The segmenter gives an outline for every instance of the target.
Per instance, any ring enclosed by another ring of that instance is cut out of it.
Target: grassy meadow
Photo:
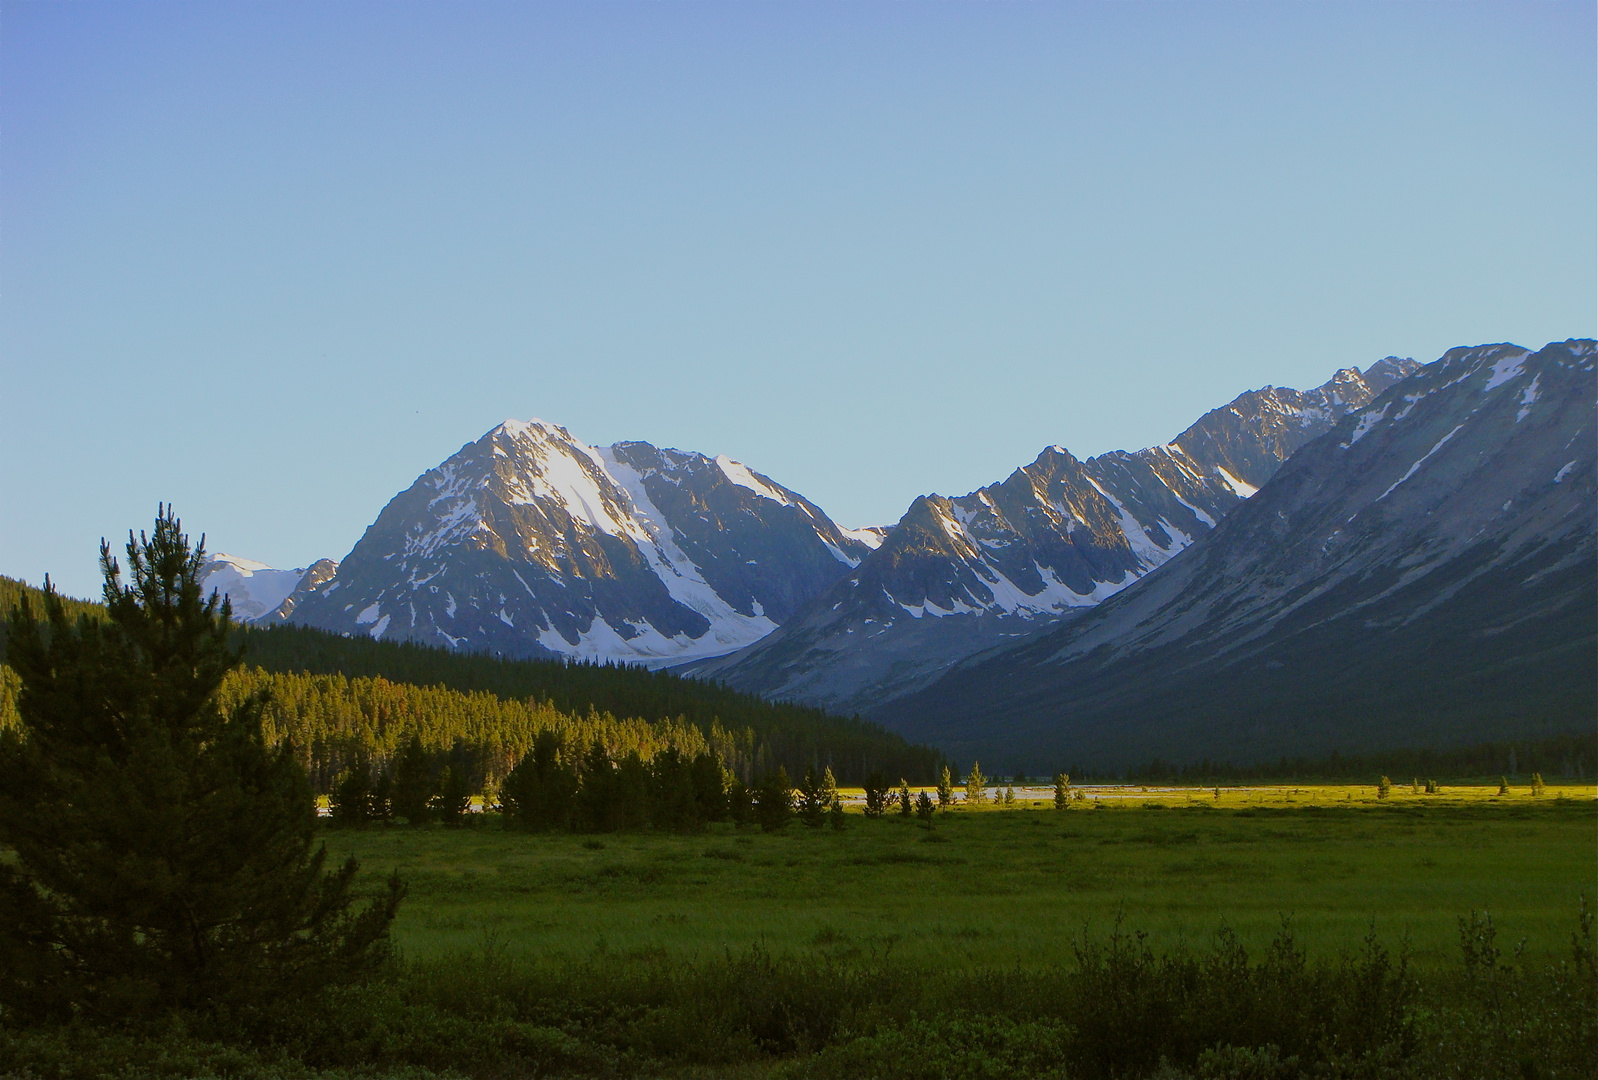
[[[502,830],[497,814],[472,815],[469,827],[326,829],[330,856],[358,856],[368,889],[397,868],[410,887],[394,929],[398,955],[369,981],[229,1014],[194,1013],[126,1031],[90,1024],[0,1029],[0,1076],[34,1080],[228,1078],[239,1080],[320,1080],[550,1077],[787,1080],[1557,1080],[1598,1076],[1598,1000],[1591,935],[1580,930],[1578,899],[1598,878],[1598,791],[1590,784],[1497,796],[1497,784],[1416,795],[1406,784],[1379,800],[1373,787],[1319,786],[1196,789],[1088,788],[1064,811],[1040,790],[1019,790],[1014,806],[959,807],[933,820],[847,813],[843,830],[793,823],[776,834],[718,824],[698,834],[532,834]]]
[[[1105,933],[1119,911],[1159,949],[1208,943],[1223,921],[1253,950],[1269,941],[1286,915],[1311,957],[1356,947],[1372,926],[1394,946],[1407,934],[1416,970],[1458,967],[1460,915],[1489,910],[1504,940],[1527,941],[1532,952],[1567,952],[1579,893],[1593,894],[1598,870],[1595,787],[1552,787],[1535,799],[1524,786],[1498,797],[1496,787],[1446,787],[1437,795],[1414,794],[1405,783],[1381,801],[1372,787],[1306,786],[1203,789],[1085,788],[1069,810],[1057,811],[1041,790],[1020,790],[1016,808],[964,807],[938,814],[931,828],[893,813],[875,821],[850,812],[844,831],[793,824],[777,834],[719,824],[700,834],[531,835],[500,830],[495,814],[459,830],[394,828],[328,832],[331,854],[355,854],[372,877],[397,867],[411,889],[394,931],[403,955],[420,961],[489,947],[529,959],[657,952],[686,960],[757,946],[779,953],[811,953],[846,962],[885,957],[924,968],[1041,967],[1068,963],[1080,932]]]

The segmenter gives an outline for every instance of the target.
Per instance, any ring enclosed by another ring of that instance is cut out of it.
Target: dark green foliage
[[[1499,786],[1498,795],[1502,796],[1511,794],[1510,793],[1508,782],[1506,777],[1500,775],[1499,782]]]
[[[953,804],[953,783],[951,769],[947,764],[941,767],[937,787],[939,808],[946,810]]]
[[[717,758],[709,752],[702,752],[693,757],[691,781],[701,817],[707,822],[720,822],[728,819],[728,805],[727,776]]]
[[[763,831],[773,832],[783,829],[791,819],[793,807],[793,796],[791,783],[785,769],[780,767],[775,773],[768,774],[757,787],[755,795],[754,818]]]
[[[1377,795],[1378,799],[1387,799],[1391,793],[1391,780],[1385,775],[1379,777],[1377,788]]]
[[[707,819],[698,798],[692,761],[683,758],[675,749],[671,748],[655,756],[651,764],[652,780],[652,798],[648,808],[646,821],[657,828],[672,832],[692,832],[702,829]],[[643,823],[634,826],[629,823],[629,827],[642,827]]]
[[[599,725],[616,758],[635,747],[647,761],[658,747],[670,743],[690,755],[708,748],[745,780],[780,764],[792,770],[819,759],[831,759],[847,781],[872,768],[890,768],[911,777],[931,779],[941,755],[872,724],[797,705],[774,703],[715,684],[625,665],[516,660],[336,635],[297,626],[234,630],[235,642],[249,641],[249,660],[261,669],[234,673],[239,698],[271,684],[275,700],[267,709],[268,741],[292,736],[319,792],[326,791],[357,754],[383,764],[403,746],[413,727],[420,728],[425,746],[436,751],[464,740],[478,757],[468,770],[474,791],[496,784],[529,749],[539,727],[563,725],[576,728],[575,745],[587,747]],[[0,613],[26,595],[38,602],[39,590],[0,576]],[[0,730],[15,722],[7,669],[0,665]],[[70,617],[105,618],[103,605],[67,600]],[[0,620],[0,660],[4,657],[7,624]],[[685,732],[691,730],[698,745],[686,745]]]
[[[825,822],[830,803],[825,797],[822,784],[813,767],[807,767],[800,781],[798,789],[797,814],[804,825],[814,828],[822,826]]]
[[[27,598],[10,613],[9,658],[22,684],[17,704],[21,730],[0,735],[0,844],[12,848],[16,861],[0,863],[0,1015],[130,1016],[172,1009],[256,1004],[366,974],[385,954],[387,931],[404,890],[396,878],[383,897],[359,913],[350,909],[355,860],[324,874],[324,851],[312,849],[315,812],[311,788],[289,744],[269,749],[261,733],[259,697],[222,708],[217,689],[241,656],[229,643],[228,607],[202,597],[197,579],[204,545],[191,549],[176,517],[163,509],[150,536],[129,537],[127,585],[108,545],[101,544],[107,617],[72,619],[48,587],[42,597],[42,625]]]
[[[365,763],[356,761],[340,776],[330,799],[331,818],[334,824],[343,827],[360,827],[372,819],[372,786],[369,766]]]
[[[394,804],[393,800],[394,782],[393,770],[389,767],[384,767],[377,770],[371,786],[371,790],[368,802],[368,820],[392,825],[394,815]]]
[[[462,824],[469,805],[470,797],[464,770],[454,765],[447,765],[441,770],[435,804],[435,811],[440,821],[448,827],[458,827]]]
[[[596,740],[581,761],[578,787],[574,808],[574,827],[583,832],[610,832],[620,827],[623,806],[618,787],[615,767],[603,744]],[[635,773],[633,788],[629,793],[630,799],[637,799],[639,783]],[[641,782],[647,790],[647,773]]]
[[[422,746],[419,734],[414,734],[394,765],[392,800],[394,814],[415,826],[426,824],[431,818],[432,803],[438,790],[433,771],[432,758]]]
[[[879,773],[870,773],[864,782],[864,813],[868,818],[879,818],[885,812],[889,790],[886,779]]]
[[[669,752],[673,758],[668,791],[659,783],[656,775],[635,749],[625,754],[615,768],[612,781],[615,803],[611,810],[611,829],[639,831],[648,825],[653,815],[661,815],[659,825],[672,831],[689,831],[697,827],[690,792],[683,787],[684,772],[674,750]],[[657,798],[669,800],[658,804]]]
[[[754,808],[754,796],[750,789],[736,776],[731,776],[727,781],[726,791],[727,795],[727,815],[729,820],[738,825],[747,824],[753,820]]]
[[[914,806],[908,783],[901,778],[897,799],[898,810],[901,816],[908,817],[914,813]]]
[[[776,1080],[920,1080],[925,1077],[989,1080],[1162,1077],[1204,1080],[1296,1080],[1303,1077],[1409,1080],[1591,1077],[1598,1003],[1590,977],[1566,964],[1539,970],[1498,965],[1486,974],[1419,983],[1374,939],[1355,955],[1311,962],[1286,930],[1256,959],[1223,929],[1209,948],[1155,955],[1139,935],[1116,927],[1105,940],[1083,936],[1075,963],[1039,971],[916,969],[877,956],[849,966],[821,957],[749,949],[695,961],[667,960],[653,954],[603,955],[553,966],[514,960],[490,941],[478,952],[395,967],[380,981],[291,1000],[229,1018],[197,1015],[142,1035],[70,1025],[0,1029],[0,1072],[53,1080],[59,1077],[302,1076],[305,1070],[339,1070],[338,1076],[545,1076],[770,1075]]]
[[[927,792],[923,791],[918,794],[916,805],[916,814],[921,821],[930,825],[933,820],[936,809],[935,805]]]
[[[576,773],[561,761],[559,737],[552,730],[546,729],[538,734],[532,749],[505,778],[500,791],[500,800],[507,824],[514,828],[537,831],[564,830],[571,828],[573,805],[577,790]]]
[[[828,808],[827,819],[832,830],[841,831],[847,827],[847,816],[844,812],[840,796],[835,795]]]
[[[1559,735],[1516,743],[1491,742],[1460,746],[1411,747],[1358,755],[1332,753],[1324,757],[1284,757],[1272,762],[1243,766],[1205,759],[1180,766],[1158,759],[1125,772],[1127,781],[1212,783],[1217,780],[1252,781],[1311,780],[1357,780],[1384,772],[1400,776],[1407,771],[1418,778],[1423,773],[1444,777],[1479,778],[1518,774],[1524,767],[1571,779],[1591,779],[1598,759],[1598,739],[1591,733]]]

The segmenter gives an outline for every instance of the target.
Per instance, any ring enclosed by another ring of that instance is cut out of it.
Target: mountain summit
[[[299,600],[292,621],[329,630],[514,656],[566,656],[661,665],[734,651],[766,635],[807,601],[850,570],[881,541],[878,532],[843,530],[808,500],[732,459],[625,441],[603,449],[588,446],[554,423],[510,420],[467,445],[391,501],[343,562],[336,577]]]
[[[1598,476],[1595,467],[1598,344],[1572,339],[1532,352],[1511,344],[1452,350],[1297,452],[1265,487],[1190,551],[1088,614],[1038,638],[968,661],[924,691],[891,704],[876,717],[916,738],[1005,767],[1038,767],[1074,761],[1121,765],[1163,758],[1256,761],[1284,754],[1318,754],[1590,731],[1594,709],[1593,652],[1598,640]]]
[[[1054,445],[1003,481],[953,499],[935,494],[918,498],[876,551],[774,633],[739,653],[689,668],[743,690],[849,712],[870,710],[939,676],[952,662],[1017,637],[1033,634],[1126,588],[1182,551],[1268,480],[1292,452],[1420,367],[1413,361],[1388,356],[1365,372],[1344,368],[1322,386],[1308,392],[1272,387],[1249,392],[1202,417],[1172,442],[1134,452],[1115,451],[1083,461]]]

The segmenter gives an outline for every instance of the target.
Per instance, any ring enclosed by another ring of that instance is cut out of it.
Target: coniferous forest
[[[435,772],[446,765],[467,776],[473,794],[493,791],[545,729],[556,735],[563,759],[575,765],[597,739],[617,761],[634,751],[646,762],[667,746],[691,756],[708,750],[745,785],[781,767],[797,777],[807,768],[830,767],[841,783],[860,783],[875,771],[919,783],[932,782],[942,755],[858,719],[836,717],[814,708],[769,702],[714,684],[624,665],[515,660],[336,635],[300,627],[238,628],[233,642],[244,651],[244,664],[226,678],[221,693],[230,702],[267,690],[263,721],[269,740],[290,739],[317,792],[331,795],[341,774],[355,764],[382,772],[414,734],[435,760]],[[0,576],[0,612],[8,612],[24,596],[38,609],[42,590]],[[0,728],[15,723],[15,675],[0,666]],[[104,605],[70,598],[62,600],[68,617],[104,620]],[[0,662],[4,657],[7,626],[0,622]]]

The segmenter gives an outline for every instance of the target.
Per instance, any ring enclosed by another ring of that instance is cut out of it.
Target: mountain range
[[[1572,340],[1531,352],[1510,344],[1452,350],[1298,450],[1261,491],[1226,517],[1209,536],[1089,613],[1021,644],[967,659],[929,687],[879,708],[872,717],[950,751],[1004,767],[1078,761],[1126,765],[1154,759],[1257,761],[1288,755],[1514,739],[1592,727],[1598,642],[1598,580],[1594,341]]]
[[[739,653],[687,669],[749,692],[814,704],[845,712],[869,712],[928,683],[959,659],[1081,613],[1139,580],[1194,542],[1271,478],[1292,452],[1419,367],[1414,361],[1388,357],[1365,371],[1342,369],[1327,384],[1306,393],[1275,387],[1249,392],[1206,414],[1169,443],[1133,452],[1113,452],[1082,461],[1055,445],[1004,480],[955,499],[933,494],[917,499],[879,548],[776,631]]]
[[[1532,630],[1590,640],[1579,599],[1592,584],[1592,560],[1574,539],[1525,589],[1509,583],[1592,505],[1591,442],[1578,454],[1582,418],[1592,423],[1592,343],[1573,340],[1533,353],[1508,344],[1455,350],[1429,366],[1390,356],[1362,372],[1349,367],[1310,392],[1266,386],[1207,413],[1165,445],[1080,459],[1054,445],[1004,479],[963,496],[922,495],[892,527],[846,530],[806,498],[731,458],[628,442],[594,448],[546,421],[507,421],[464,447],[391,500],[346,558],[282,572],[234,555],[214,558],[206,582],[230,595],[238,618],[509,657],[590,659],[666,667],[767,697],[867,715],[912,736],[1001,765],[1232,752],[1249,756],[1347,742],[1346,702],[1374,692],[1408,702],[1386,660],[1448,657],[1440,672],[1485,671],[1481,641],[1515,642],[1516,693],[1556,726],[1574,698],[1526,689],[1538,666],[1519,645]],[[1525,613],[1525,631],[1492,630],[1483,612],[1495,602]],[[1417,731],[1434,722],[1366,709],[1376,727]],[[1415,501],[1444,475],[1458,475],[1459,488],[1435,504]],[[1469,565],[1472,585],[1421,601]],[[1536,473],[1571,445],[1556,487]],[[1471,715],[1486,717],[1507,700],[1481,690]]]

